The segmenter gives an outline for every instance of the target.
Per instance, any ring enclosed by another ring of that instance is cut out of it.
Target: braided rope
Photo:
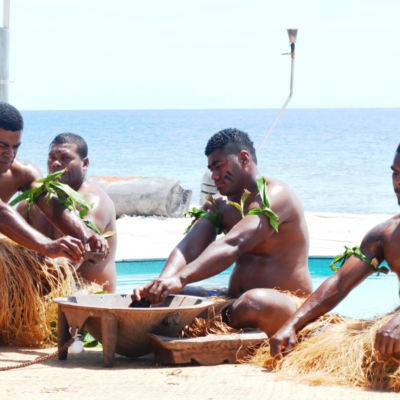
[[[67,350],[74,341],[74,338],[72,338],[60,349],[56,351],[55,352],[39,358],[33,361],[28,362],[24,363],[14,366],[4,367],[0,368],[0,371],[7,371],[9,370],[22,368],[39,363],[43,362],[56,356],[61,352]]]

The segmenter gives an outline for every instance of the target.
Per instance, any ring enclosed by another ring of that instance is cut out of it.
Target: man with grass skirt
[[[16,108],[6,103],[0,103],[0,228],[0,232],[17,243],[52,258],[65,257],[75,262],[82,262],[84,253],[88,250],[108,254],[108,244],[101,236],[96,234],[84,225],[79,216],[67,209],[56,197],[52,196],[49,204],[44,203],[43,198],[37,202],[37,206],[65,236],[55,240],[51,240],[33,228],[11,207],[7,203],[17,191],[25,191],[35,186],[34,182],[42,177],[40,170],[33,164],[22,160],[16,157],[21,141],[23,126],[23,118]]]
[[[188,294],[198,294],[186,285],[214,276],[235,264],[230,279],[227,296],[237,299],[225,310],[224,319],[233,328],[251,327],[260,328],[270,335],[276,332],[296,310],[296,306],[283,292],[307,295],[312,292],[312,283],[308,268],[309,237],[301,201],[292,189],[284,182],[271,178],[264,178],[259,175],[255,150],[252,142],[247,134],[236,129],[225,129],[214,135],[208,142],[205,152],[213,180],[221,196],[209,199],[200,210],[194,210],[190,213],[198,219],[185,237],[172,252],[159,278],[134,290],[133,300],[138,301],[146,298],[153,306],[162,303],[169,294],[181,292]],[[226,234],[216,241],[217,234],[222,232]]]
[[[96,185],[86,180],[86,176],[89,163],[87,142],[80,136],[72,133],[63,133],[56,136],[50,144],[47,165],[49,174],[66,169],[60,178],[59,182],[67,185],[85,197],[88,203],[92,206],[85,218],[95,224],[100,232],[116,232],[116,214],[113,202],[103,190]],[[95,265],[88,260],[75,265],[82,277],[87,280],[104,286],[104,290],[113,293],[116,288],[116,277],[115,258],[117,239],[114,235],[108,239],[110,252],[106,258]],[[19,203],[17,209],[28,223],[43,234],[50,238],[55,239],[62,237],[62,232],[56,225],[52,223],[36,208],[31,208],[29,212],[25,212],[28,206],[25,200]],[[58,215],[54,214],[55,220]]]
[[[270,340],[270,347],[271,355],[282,359],[282,354],[290,351],[296,343],[296,332],[304,327],[310,322],[333,309],[357,286],[369,276],[375,272],[388,273],[388,268],[378,266],[385,260],[393,272],[400,278],[400,213],[385,222],[376,226],[366,234],[359,248],[347,249],[345,255],[350,256],[336,274],[329,277],[279,330]],[[392,318],[377,331],[374,347],[382,356],[400,355],[400,312],[396,312]],[[400,144],[396,152],[391,168],[394,191],[400,206]]]

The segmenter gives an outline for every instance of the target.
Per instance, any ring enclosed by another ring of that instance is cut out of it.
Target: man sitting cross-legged
[[[89,164],[87,144],[83,138],[73,133],[64,133],[56,136],[50,145],[48,157],[48,173],[52,174],[65,168],[68,170],[61,176],[60,182],[68,185],[86,198],[89,204],[93,204],[93,207],[85,217],[95,224],[101,232],[116,231],[116,219],[115,208],[110,198],[102,189],[86,180],[86,175]],[[87,261],[80,264],[75,264],[81,276],[86,279],[104,285],[105,290],[111,293],[116,290],[116,278],[115,257],[117,240],[115,236],[108,239],[110,251],[107,257],[99,263],[94,265]],[[48,237],[54,239],[62,237],[62,233],[35,207],[26,213],[27,203],[22,200],[17,209],[28,223],[33,227]]]
[[[364,261],[361,257],[351,256],[337,273],[328,278],[270,340],[270,350],[272,356],[282,358],[282,353],[291,351],[296,342],[296,332],[320,316],[328,312],[341,302],[353,289],[378,269],[379,264],[386,260],[391,270],[400,278],[400,215],[396,215],[387,221],[377,226],[367,233],[362,242],[360,248]],[[391,319],[378,330],[375,339],[375,349],[383,356],[400,355],[400,312],[396,312]],[[392,166],[391,165],[394,190],[400,206],[400,144],[396,152]]]
[[[162,303],[169,294],[181,292],[186,285],[211,277],[225,270],[235,263],[230,279],[228,291],[229,296],[237,299],[226,311],[227,322],[234,328],[249,327],[260,328],[271,336],[296,310],[295,305],[282,293],[274,288],[286,291],[311,293],[312,285],[308,267],[308,253],[309,241],[307,227],[301,202],[292,189],[284,182],[271,178],[266,178],[272,211],[279,217],[278,231],[272,226],[267,215],[248,215],[243,218],[240,211],[227,201],[239,203],[242,196],[247,189],[251,193],[244,204],[244,214],[248,214],[250,210],[264,209],[265,205],[257,187],[259,175],[255,150],[252,142],[246,133],[235,129],[226,129],[215,134],[208,142],[205,153],[208,158],[208,167],[212,173],[212,178],[222,196],[215,199],[220,214],[210,202],[204,203],[203,210],[212,215],[219,226],[215,227],[208,217],[199,219],[185,237],[171,253],[159,278],[134,290],[133,299],[139,301],[144,297],[154,305]],[[216,241],[216,230],[222,230],[226,235]],[[217,222],[221,218],[220,226]]]

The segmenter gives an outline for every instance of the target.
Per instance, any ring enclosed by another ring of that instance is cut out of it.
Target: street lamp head
[[[288,34],[289,38],[290,44],[296,43],[296,40],[298,29],[287,29]]]

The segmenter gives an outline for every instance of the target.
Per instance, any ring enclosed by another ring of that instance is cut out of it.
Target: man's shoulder
[[[104,207],[105,206],[115,210],[115,208],[114,204],[109,196],[104,190],[94,183],[89,181],[85,181],[84,183],[78,191],[80,193],[86,197],[90,203],[90,199],[92,199],[96,198],[100,201],[100,205]]]
[[[392,217],[378,224],[368,231],[364,238],[363,242],[368,243],[391,241],[393,241],[394,236],[400,236],[400,214]]]
[[[267,191],[269,196],[275,196],[290,195],[294,193],[294,191],[291,186],[287,183],[281,180],[274,178],[269,177],[265,177],[265,178],[267,185]]]
[[[30,162],[17,158],[16,157],[13,163],[10,168],[11,173],[14,178],[19,180],[21,185],[31,184],[36,180],[41,179],[43,175],[38,167],[34,164]]]

